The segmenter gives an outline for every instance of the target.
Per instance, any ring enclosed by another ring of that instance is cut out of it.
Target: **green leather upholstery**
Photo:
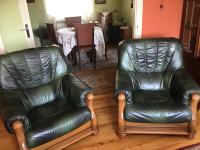
[[[1,115],[4,122],[5,126],[10,133],[13,133],[12,123],[17,120],[22,120],[24,127],[26,140],[29,148],[33,148],[65,134],[79,127],[91,119],[91,113],[85,103],[85,98],[87,93],[92,91],[92,89],[68,71],[68,67],[66,64],[64,59],[59,51],[59,47],[52,46],[50,47],[44,47],[24,50],[8,54],[0,57],[0,101]]]
[[[129,121],[130,122],[135,122],[156,123],[171,123],[186,122],[190,120],[191,120],[191,112],[190,108],[182,103],[177,102],[172,98],[171,98],[169,92],[164,90],[162,91],[149,91],[143,90],[145,91],[134,91],[133,94],[133,101],[131,105],[127,105],[125,109],[125,120]]]
[[[192,114],[189,106],[191,94],[196,93],[200,94],[200,89],[196,83],[184,69],[182,53],[182,49],[181,45],[177,39],[171,38],[159,38],[155,39],[147,39],[129,40],[125,41],[119,45],[118,54],[118,68],[116,77],[115,94],[116,97],[120,92],[124,92],[126,96],[126,104],[125,108],[124,113],[125,120],[130,122],[153,123],[175,123],[186,122],[191,120]]]
[[[31,123],[32,121],[31,127],[26,134],[27,139],[30,139],[26,142],[28,142],[29,147],[33,147],[36,145],[41,144],[47,142],[46,138],[47,139],[48,137],[48,140],[52,140],[75,129],[79,127],[91,119],[91,115],[89,109],[86,107],[77,107],[72,104],[68,103],[67,103],[65,99],[61,98],[62,99],[57,99],[50,103],[45,104],[30,111],[28,116],[30,120]]]

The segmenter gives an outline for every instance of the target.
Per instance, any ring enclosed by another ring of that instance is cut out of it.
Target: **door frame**
[[[143,14],[143,0],[134,0],[135,11],[134,16],[134,34],[133,32],[134,36],[133,35],[134,39],[142,38],[142,30]]]

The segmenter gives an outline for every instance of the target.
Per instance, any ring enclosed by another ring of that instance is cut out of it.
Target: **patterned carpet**
[[[102,94],[109,93],[114,91],[114,85],[115,81],[116,69],[115,67],[111,67],[113,68],[97,69],[96,70],[92,69],[83,71],[78,71],[74,73],[74,74],[86,83],[91,87],[93,88],[95,94]]]
[[[79,69],[78,65],[76,66],[72,66],[71,64],[71,69],[74,74],[94,89],[94,93],[97,94],[109,93],[114,91],[115,76],[116,72],[117,62],[117,51],[116,46],[111,45],[107,45],[107,51],[108,59],[106,62],[105,57],[97,58],[96,67],[98,69],[93,69],[93,64],[92,64],[84,53],[81,56],[81,69]]]

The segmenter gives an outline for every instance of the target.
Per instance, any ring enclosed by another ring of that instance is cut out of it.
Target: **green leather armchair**
[[[20,149],[28,149],[32,148],[39,149],[44,149],[48,148],[55,149],[60,149],[81,139],[91,134],[94,134],[98,132],[96,116],[93,107],[93,97],[91,88],[79,79],[70,73],[64,59],[61,54],[58,47],[54,46],[45,47],[29,49],[11,53],[0,57],[0,108],[1,116],[5,125],[5,126],[9,133],[15,133]]]
[[[182,49],[181,45],[177,39],[171,38],[157,38],[153,39],[148,39],[128,40],[121,43],[118,50],[118,68],[116,76],[115,95],[118,106],[118,133],[120,137],[124,136],[131,133],[142,134],[146,133],[151,134],[172,134],[187,135],[191,138],[193,138],[196,128],[196,116],[197,106],[200,96],[200,89],[198,86],[185,69],[183,64]]]

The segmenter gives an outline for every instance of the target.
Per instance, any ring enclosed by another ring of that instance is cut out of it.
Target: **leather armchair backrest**
[[[148,90],[160,90],[168,87],[168,83],[165,84],[165,82],[170,82],[170,77],[173,71],[183,67],[182,49],[181,45],[177,39],[173,38],[157,38],[155,39],[145,39],[129,40],[125,41],[119,45],[118,54],[118,70],[121,70],[131,72],[132,79],[137,89]]]
[[[15,93],[19,95],[28,110],[36,106],[41,105],[48,102],[53,100],[55,93],[54,86],[67,72],[67,66],[64,59],[61,54],[58,47],[54,46],[49,47],[45,47],[28,49],[7,54],[0,57],[0,92],[7,93]]]

